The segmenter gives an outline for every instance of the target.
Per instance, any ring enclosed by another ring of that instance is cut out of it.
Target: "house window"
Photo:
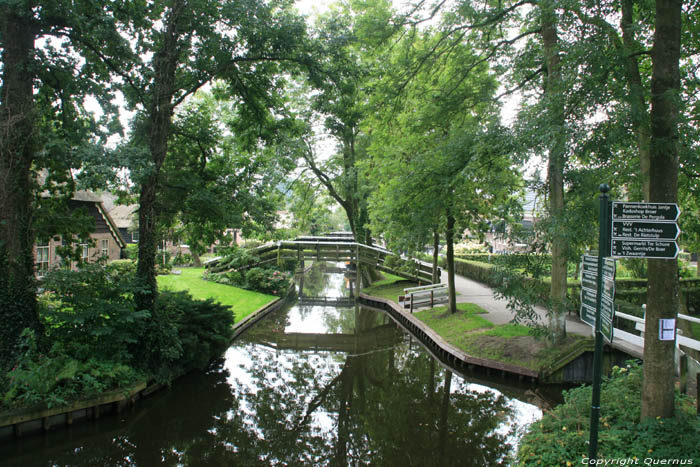
[[[139,232],[137,231],[133,231],[131,234],[131,236],[132,242],[137,243],[139,239]]]
[[[105,239],[101,240],[101,254],[104,258],[109,256],[109,241],[108,239]]]
[[[87,244],[81,244],[81,257],[82,261],[86,263],[89,262],[89,245]]]
[[[50,247],[48,242],[39,242],[37,245],[37,250],[35,266],[36,273],[39,275],[43,275],[48,271],[49,267]]]

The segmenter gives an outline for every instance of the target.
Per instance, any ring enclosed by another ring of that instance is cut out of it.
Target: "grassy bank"
[[[453,314],[447,313],[447,306],[442,306],[418,311],[413,315],[432,329],[448,343],[474,357],[489,359],[511,364],[538,371],[547,366],[560,355],[566,354],[584,337],[570,336],[564,344],[555,348],[548,347],[545,340],[533,337],[529,328],[525,326],[514,324],[495,325],[483,317],[487,312],[477,305],[469,303],[457,303],[458,311]],[[384,274],[385,278],[362,290],[368,294],[396,301],[398,296],[403,294],[403,288],[415,286],[416,284],[388,274]]]
[[[202,280],[202,274],[205,268],[181,268],[181,274],[159,275],[157,279],[159,288],[168,289],[176,291],[188,291],[195,299],[213,299],[221,304],[233,307],[236,322],[240,321],[254,311],[278,298],[272,295],[263,294],[227,285],[220,284]]]
[[[374,282],[371,286],[363,288],[362,292],[376,297],[380,297],[395,301],[397,301],[398,295],[403,295],[403,291],[405,288],[414,287],[418,285],[416,282],[410,281],[388,273],[382,273],[384,279]]]

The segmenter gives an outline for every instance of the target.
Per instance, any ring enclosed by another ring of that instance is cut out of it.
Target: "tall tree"
[[[407,243],[413,235],[427,243],[435,230],[444,230],[446,240],[449,299],[448,310],[456,312],[453,246],[465,230],[475,233],[483,230],[492,216],[503,206],[514,189],[516,181],[509,152],[508,135],[498,123],[498,109],[492,98],[497,86],[486,63],[473,53],[468,40],[461,38],[452,43],[449,50],[430,59],[404,87],[402,95],[394,100],[395,106],[388,106],[371,121],[372,144],[370,148],[371,158],[365,165],[372,174],[372,183],[376,188],[371,199],[373,223],[383,227],[388,237]],[[397,46],[394,53],[387,62],[392,66],[411,64],[416,57],[426,56],[426,52],[436,47],[443,38],[440,34],[427,30],[421,34],[410,37]],[[384,84],[377,85],[385,94],[374,96],[379,102],[392,100],[393,86]],[[387,81],[393,82],[397,77],[387,76]]]
[[[673,203],[678,201],[679,145],[680,89],[681,11],[683,3],[679,0],[656,0],[656,25],[652,52],[651,125],[650,201]],[[648,259],[648,270],[647,308],[645,322],[647,336],[644,347],[644,375],[642,393],[642,417],[671,417],[674,413],[674,391],[673,387],[675,342],[657,340],[661,319],[676,319],[680,301],[680,292],[677,260]]]
[[[276,214],[282,203],[282,194],[278,187],[293,168],[297,155],[293,153],[294,145],[286,144],[292,133],[296,132],[294,123],[281,119],[271,119],[266,122],[264,145],[250,145],[247,133],[238,130],[241,104],[227,99],[216,99],[217,95],[223,98],[225,94],[215,86],[213,94],[201,91],[175,115],[169,155],[163,165],[158,191],[159,224],[188,246],[196,261],[208,246],[216,242],[227,243],[226,231],[231,228],[240,229],[246,238],[272,230]]]
[[[268,110],[278,102],[275,92],[285,86],[280,71],[280,63],[309,65],[311,61],[301,45],[305,39],[305,26],[302,19],[289,13],[288,2],[272,0],[267,2],[252,1],[236,2],[225,0],[169,0],[154,5],[147,21],[143,24],[134,47],[140,59],[136,72],[123,74],[124,90],[131,105],[140,114],[131,144],[142,147],[148,161],[137,177],[139,187],[139,258],[137,274],[144,287],[136,298],[140,308],[153,309],[157,292],[155,273],[155,258],[157,235],[157,191],[164,162],[168,154],[175,108],[214,78],[225,80],[227,92],[245,103],[240,131],[247,128],[253,145],[258,139],[253,130],[261,129],[270,115]]]
[[[14,357],[18,337],[23,328],[38,329],[39,324],[36,308],[33,249],[34,240],[33,209],[37,171],[48,166],[52,168],[48,179],[73,187],[67,170],[72,165],[67,159],[74,156],[77,143],[89,137],[95,125],[89,125],[89,116],[83,109],[83,98],[93,94],[107,110],[111,98],[110,71],[103,61],[109,58],[128,67],[129,55],[125,40],[118,32],[130,15],[119,2],[65,1],[56,0],[43,2],[27,1],[0,1],[0,51],[2,58],[0,94],[0,224],[0,320],[4,323],[0,335],[0,369],[4,368]]]

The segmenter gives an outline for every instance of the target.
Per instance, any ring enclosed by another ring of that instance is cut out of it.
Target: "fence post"
[[[688,383],[687,379],[688,375],[688,358],[687,354],[683,354],[680,358],[679,381],[680,379],[680,393],[687,394]]]
[[[431,304],[431,308],[433,308],[434,304],[434,292],[432,289],[430,292],[431,303],[429,304]]]

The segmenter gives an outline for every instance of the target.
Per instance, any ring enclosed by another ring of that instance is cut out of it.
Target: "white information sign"
[[[663,341],[673,341],[675,338],[675,319],[660,319],[659,326],[659,339]]]

